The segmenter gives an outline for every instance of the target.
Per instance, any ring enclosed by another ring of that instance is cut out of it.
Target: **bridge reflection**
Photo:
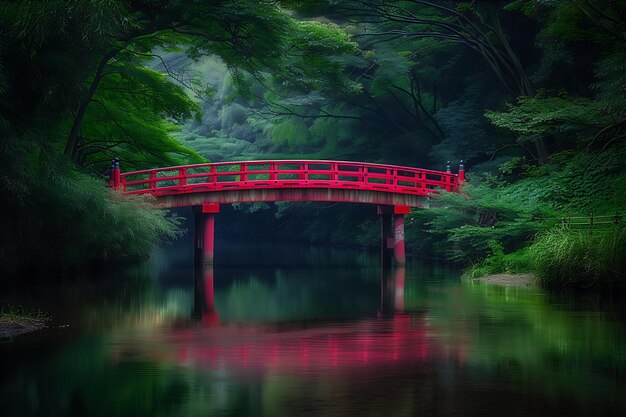
[[[405,314],[404,307],[405,268],[382,269],[380,280],[380,305],[375,318],[343,322],[250,324],[220,322],[218,312],[215,307],[214,272],[212,265],[206,265],[195,269],[195,298],[193,318],[197,325],[173,328],[163,336],[165,345],[172,349],[178,363],[205,369],[228,369],[239,372],[254,373],[275,369],[283,371],[324,372],[334,369],[370,368],[406,365],[408,363],[426,363],[434,357],[452,356],[459,361],[465,356],[462,351],[451,351],[439,342],[430,331],[426,314]]]
[[[381,285],[380,298],[380,308],[378,312],[378,318],[392,318],[396,315],[404,313],[404,303],[405,267],[400,266],[393,269],[381,268],[380,287]]]
[[[194,305],[192,315],[193,320],[207,326],[219,325],[219,315],[215,306],[214,276],[215,274],[213,264],[196,264],[194,270]],[[394,269],[381,268],[380,279],[380,305],[377,314],[377,318],[393,318],[395,314],[400,314],[404,313],[404,303],[405,267],[401,266]]]
[[[207,264],[203,265],[196,265],[194,269],[194,306],[192,316],[193,319],[200,322],[205,325],[214,325],[219,324],[219,318],[214,304],[214,269],[212,264]]]
[[[427,366],[434,359],[450,359],[463,363],[465,356],[465,344],[451,346],[434,330],[426,312],[405,311],[404,297],[405,283],[405,268],[397,268],[391,272],[383,268],[380,278],[380,304],[368,318],[352,319],[265,321],[257,322],[221,319],[215,303],[215,272],[211,264],[195,268],[195,286],[194,303],[190,319],[178,320],[171,324],[125,334],[125,344],[112,344],[111,358],[129,357],[142,358],[209,371],[226,371],[260,376],[268,372],[290,373],[298,372],[326,374],[361,369],[367,371],[390,367]]]

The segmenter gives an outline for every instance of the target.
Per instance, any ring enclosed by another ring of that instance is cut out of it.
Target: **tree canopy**
[[[402,164],[440,169],[463,159],[470,169],[472,185],[464,196],[441,198],[442,211],[414,214],[414,224],[433,232],[432,254],[452,241],[455,259],[473,259],[518,249],[552,226],[535,220],[575,212],[621,210],[625,200],[622,165],[616,162],[623,155],[626,124],[626,5],[620,1],[580,0],[558,2],[545,0],[449,1],[409,0],[350,0],[346,1],[232,0],[183,2],[171,0],[13,0],[0,3],[0,162],[3,167],[1,196],[7,211],[18,212],[42,177],[62,181],[75,175],[102,175],[112,157],[121,157],[124,168],[144,168],[202,161],[283,158],[343,159]],[[322,217],[314,206],[270,205],[251,207],[250,221],[261,230],[281,230],[275,223],[312,219],[302,239],[350,241],[347,230],[370,230],[371,216],[362,209],[350,208],[345,216]],[[372,245],[375,234],[362,232],[360,242]],[[268,210],[274,214],[261,221],[256,218]]]

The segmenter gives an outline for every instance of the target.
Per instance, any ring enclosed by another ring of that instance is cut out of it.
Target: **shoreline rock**
[[[6,317],[0,317],[0,340],[14,337],[39,330],[47,327],[48,319],[19,317],[18,319],[13,318],[9,319]]]

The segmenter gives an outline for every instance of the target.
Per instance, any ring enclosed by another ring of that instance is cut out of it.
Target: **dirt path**
[[[535,276],[530,273],[525,273],[521,274],[499,274],[489,275],[474,279],[477,281],[495,285],[509,286],[528,287],[532,287],[536,286]]]

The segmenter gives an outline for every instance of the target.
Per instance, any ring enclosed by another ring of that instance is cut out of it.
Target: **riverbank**
[[[4,306],[0,312],[0,339],[12,338],[13,337],[45,328],[50,320],[50,317],[46,314],[40,311],[30,311],[20,306]]]
[[[526,287],[533,287],[537,286],[537,277],[531,273],[517,273],[515,274],[494,274],[470,279],[473,281],[495,285],[505,286]]]

